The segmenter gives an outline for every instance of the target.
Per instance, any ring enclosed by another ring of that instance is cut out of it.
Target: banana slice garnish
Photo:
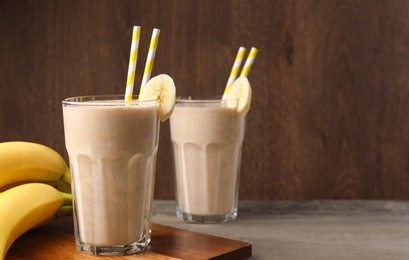
[[[164,121],[168,119],[173,111],[175,103],[176,90],[175,85],[173,80],[170,76],[165,74],[161,74],[150,79],[146,85],[141,90],[139,98],[142,100],[155,99],[159,99],[159,116],[161,121]]]
[[[227,93],[227,99],[226,97],[228,107],[234,109],[240,114],[245,114],[249,111],[251,103],[252,92],[250,84],[246,76],[241,76],[235,80],[231,87]]]

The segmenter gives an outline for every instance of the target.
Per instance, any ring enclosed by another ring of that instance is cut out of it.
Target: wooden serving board
[[[26,233],[16,240],[9,250],[6,256],[6,260],[29,259],[53,260],[58,259],[113,259],[117,260],[122,259],[224,259],[243,259],[251,257],[252,252],[252,248],[251,244],[234,240],[185,230],[157,224],[153,224],[152,239],[150,244],[145,252],[128,256],[117,256],[109,257],[103,256],[97,257],[76,251],[74,240],[73,223],[72,217],[65,217],[54,221],[44,226]]]

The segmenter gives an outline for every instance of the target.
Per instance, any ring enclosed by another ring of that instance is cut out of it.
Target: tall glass
[[[68,98],[63,101],[63,113],[66,148],[68,152],[72,177],[72,186],[74,210],[75,239],[77,250],[94,255],[117,255],[132,254],[144,250],[150,241],[151,235],[151,206],[153,198],[155,171],[159,134],[158,100],[139,101],[136,96],[131,102],[124,102],[124,96],[89,96]]]
[[[170,119],[171,138],[173,146],[175,166],[177,208],[177,215],[186,222],[193,223],[221,223],[237,218],[237,207],[241,153],[245,130],[245,116],[238,114],[235,110],[228,108],[225,101],[215,97],[210,99],[180,98],[176,100],[175,108]]]

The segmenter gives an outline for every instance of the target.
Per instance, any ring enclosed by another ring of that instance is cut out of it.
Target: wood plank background
[[[243,154],[240,199],[409,199],[409,0],[363,0],[274,0],[201,0],[197,1],[177,0],[132,1],[106,0],[19,0],[0,0],[0,141],[25,140],[43,143],[52,147],[67,157],[64,146],[61,101],[65,97],[80,95],[124,93],[132,25],[142,25],[142,30],[137,82],[140,82],[151,32],[154,27],[161,28],[161,33],[153,74],[167,73],[175,79],[178,95],[212,95],[221,94],[238,47],[242,45],[247,47],[256,46],[260,51],[249,77],[253,88],[253,103],[248,118]],[[169,123],[165,122],[161,128],[155,199],[174,199],[172,152],[169,139]]]

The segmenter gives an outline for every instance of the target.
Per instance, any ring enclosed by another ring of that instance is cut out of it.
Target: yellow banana
[[[70,201],[71,205],[65,205],[61,206],[56,213],[49,218],[37,225],[32,228],[34,229],[40,227],[49,223],[57,218],[62,217],[68,216],[72,216],[73,214],[73,210],[72,201]],[[65,202],[63,203],[65,204]]]
[[[70,192],[70,182],[71,182],[69,169],[65,161],[55,150],[43,145],[35,143],[18,141],[0,143],[0,192],[23,183],[36,182],[42,182],[47,183],[65,192]]]
[[[41,183],[29,183],[14,187],[0,194],[0,259],[4,259],[8,249],[17,238],[25,232],[45,222],[50,219],[58,212],[65,201],[68,205],[70,202],[70,197],[66,197],[57,190],[49,185]]]

